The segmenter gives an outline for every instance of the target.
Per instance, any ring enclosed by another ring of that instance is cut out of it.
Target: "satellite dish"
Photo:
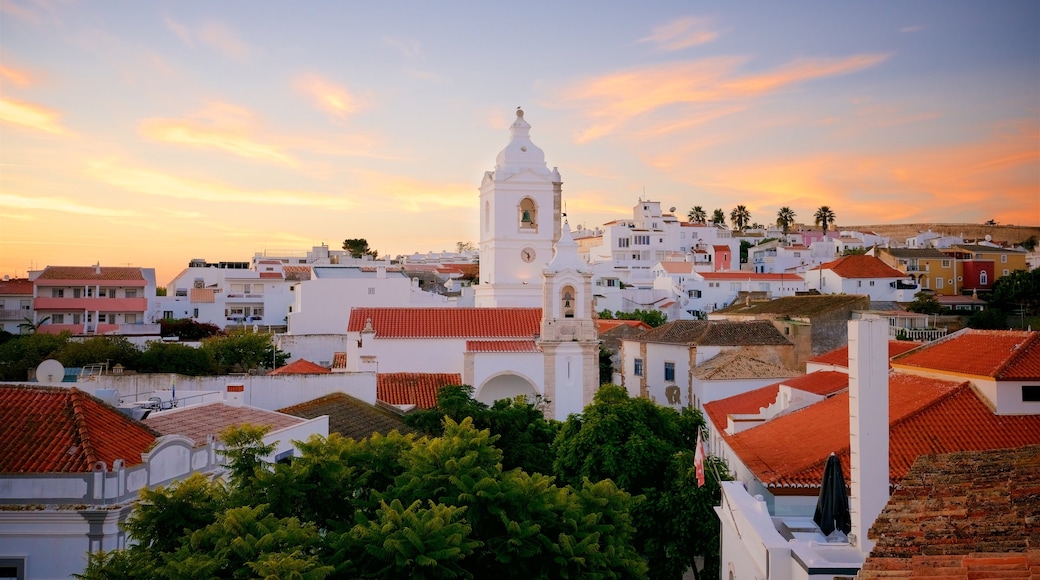
[[[676,211],[676,207],[675,206],[671,206],[669,210],[670,212],[674,212]]]
[[[36,382],[59,383],[63,381],[65,374],[65,368],[59,361],[52,359],[47,359],[38,365],[36,371]]]

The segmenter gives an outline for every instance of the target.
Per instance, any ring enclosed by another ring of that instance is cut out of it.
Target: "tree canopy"
[[[715,225],[725,225],[726,219],[724,211],[720,208],[714,210],[711,221]]]
[[[342,246],[342,249],[347,250],[353,258],[360,258],[367,255],[372,257],[374,259],[378,257],[378,252],[370,248],[366,239],[362,238],[357,238],[355,239],[345,239]]]
[[[828,230],[829,226],[832,225],[836,218],[835,214],[828,205],[819,207],[814,214],[815,224],[820,225],[824,235]]]
[[[599,318],[606,320],[639,320],[647,324],[652,327],[657,327],[667,322],[667,315],[657,310],[647,310],[637,309],[631,312],[615,311],[606,309],[598,313]]]
[[[698,205],[692,207],[687,214],[688,222],[692,223],[705,224],[707,220],[707,215],[702,206]]]
[[[778,211],[776,225],[781,228],[784,234],[788,234],[791,227],[795,222],[796,214],[790,207],[785,206]]]
[[[734,226],[734,228],[742,232],[746,229],[751,220],[750,211],[743,205],[738,205],[730,212],[730,219]]]

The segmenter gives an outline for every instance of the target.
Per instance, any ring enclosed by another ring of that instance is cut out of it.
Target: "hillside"
[[[1016,226],[1004,225],[988,226],[981,224],[929,223],[911,224],[841,225],[834,228],[841,230],[870,231],[889,238],[894,242],[905,243],[906,239],[924,231],[930,230],[937,233],[952,235],[962,235],[967,239],[983,238],[987,235],[992,236],[993,241],[1006,241],[1017,243],[1025,240],[1034,235],[1040,240],[1040,226]]]

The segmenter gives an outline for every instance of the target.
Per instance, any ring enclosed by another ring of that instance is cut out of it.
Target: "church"
[[[591,269],[579,258],[576,245],[562,211],[562,179],[557,168],[548,169],[543,151],[530,140],[530,124],[525,120],[523,110],[517,109],[508,144],[497,156],[494,170],[485,172],[479,189],[480,281],[476,286],[474,308],[352,308],[348,324],[347,371],[386,373],[457,373],[464,384],[473,386],[476,400],[486,403],[517,396],[542,397],[547,417],[562,420],[589,405],[599,385],[598,355],[599,343],[594,318]]]

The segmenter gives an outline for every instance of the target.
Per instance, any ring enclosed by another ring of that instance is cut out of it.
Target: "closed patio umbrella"
[[[827,459],[816,509],[813,519],[825,536],[829,535],[836,529],[840,530],[847,535],[851,530],[851,517],[847,492],[840,461],[836,455],[832,453]]]

